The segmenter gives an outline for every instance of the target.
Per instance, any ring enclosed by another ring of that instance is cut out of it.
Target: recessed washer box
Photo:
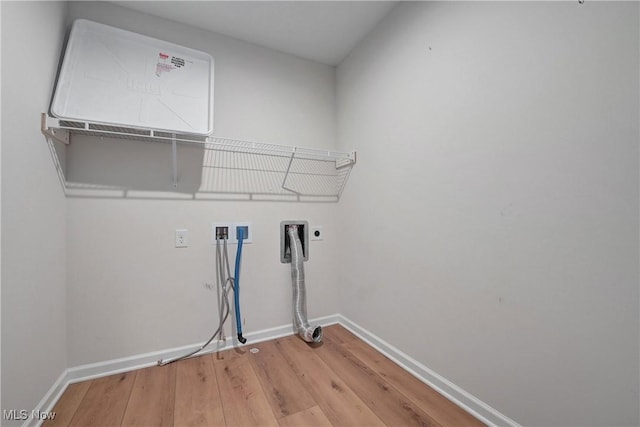
[[[135,33],[83,19],[74,22],[66,48],[50,112],[59,119],[91,122],[114,126],[153,129],[184,134],[209,135],[213,132],[213,100],[214,60],[209,54]]]

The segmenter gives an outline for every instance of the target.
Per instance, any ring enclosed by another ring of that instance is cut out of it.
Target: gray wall
[[[400,3],[337,69],[297,58],[103,3],[70,2],[66,25],[74,18],[87,18],[209,52],[216,58],[216,134],[293,145],[331,148],[358,149],[358,162],[339,204],[108,199],[93,197],[64,199],[46,144],[38,129],[38,115],[47,109],[65,28],[64,3],[2,3],[2,409],[32,409],[67,367],[203,341],[216,321],[215,296],[202,284],[215,280],[208,224],[222,220],[253,221],[255,243],[245,248],[243,266],[243,312],[248,332],[290,322],[290,273],[279,261],[278,225],[281,219],[304,219],[324,227],[325,241],[313,242],[306,267],[310,317],[340,312],[510,417],[526,425],[638,425],[638,368],[638,247],[638,3]],[[96,148],[80,137],[68,152],[67,176],[121,184],[122,161],[145,148],[117,143]],[[172,235],[176,228],[190,229],[190,248],[174,249]],[[113,160],[114,170],[91,175],[91,165]],[[160,188],[145,175],[139,183],[148,191]],[[166,152],[152,147],[152,159],[161,159]]]
[[[344,314],[513,419],[526,425],[638,425],[638,317],[638,215],[638,93],[638,3],[597,2],[525,3],[438,3],[400,3],[338,68],[338,126],[341,145],[358,148],[358,162],[340,204],[343,246],[341,284]]]
[[[65,221],[66,203],[48,147],[40,131],[40,113],[47,111],[64,38],[66,4],[61,2],[6,2],[1,3],[2,25],[2,309],[2,409],[32,410],[67,367],[66,326],[66,244]],[[4,419],[1,424],[12,425]]]
[[[90,198],[68,198],[67,248],[68,262],[68,323],[69,365],[73,366],[202,342],[213,332],[218,319],[216,293],[203,285],[215,283],[215,248],[211,244],[210,223],[226,221],[251,221],[254,228],[253,243],[244,247],[243,254],[241,296],[245,333],[291,323],[291,289],[290,266],[279,262],[279,223],[286,219],[302,219],[324,227],[325,241],[312,242],[307,270],[309,317],[331,314],[337,311],[335,266],[339,237],[336,232],[338,204],[332,203],[307,203],[108,199]],[[105,3],[75,2],[69,4],[69,19],[86,18],[211,53],[215,60],[215,134],[228,137],[330,149],[335,146],[335,68],[319,64]],[[144,190],[162,188],[151,181],[142,181],[150,176],[164,181],[165,189],[170,190],[171,164],[167,145],[112,143],[108,141],[92,144],[77,137],[68,151],[68,175],[77,181],[91,177],[108,184],[138,182]],[[187,158],[179,155],[179,166],[184,173],[202,174],[201,154]],[[190,246],[184,250],[174,248],[174,230],[185,227],[190,232]],[[154,165],[141,159],[138,168],[131,168],[130,157],[145,153],[157,160]],[[191,189],[198,185],[194,177]]]

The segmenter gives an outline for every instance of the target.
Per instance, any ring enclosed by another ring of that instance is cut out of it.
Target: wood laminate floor
[[[420,381],[339,325],[324,327],[324,343],[311,347],[296,336],[291,336],[227,351],[195,357],[162,367],[153,367],[69,385],[54,408],[55,419],[44,422],[44,427],[63,426],[279,426],[283,427],[318,426],[482,426],[481,422]],[[260,352],[250,353],[249,348],[257,348]]]

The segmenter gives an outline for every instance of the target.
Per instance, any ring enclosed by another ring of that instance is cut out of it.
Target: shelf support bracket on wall
[[[177,189],[178,185],[178,181],[177,160],[177,147],[176,134],[174,133],[173,132],[171,140],[172,144],[172,160],[173,182],[173,187]]]
[[[69,131],[62,129],[57,129],[52,127],[48,122],[48,115],[45,113],[41,113],[41,132],[44,136],[49,138],[60,143],[67,145],[69,144]]]
[[[342,169],[348,167],[352,167],[354,166],[357,160],[356,153],[355,151],[351,153],[351,157],[349,158],[336,160],[336,169]]]

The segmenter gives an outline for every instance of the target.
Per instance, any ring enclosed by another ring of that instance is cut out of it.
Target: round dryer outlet
[[[323,240],[324,235],[323,232],[323,227],[321,226],[312,226],[310,232],[311,230],[310,236],[310,240],[314,241],[315,240]]]

